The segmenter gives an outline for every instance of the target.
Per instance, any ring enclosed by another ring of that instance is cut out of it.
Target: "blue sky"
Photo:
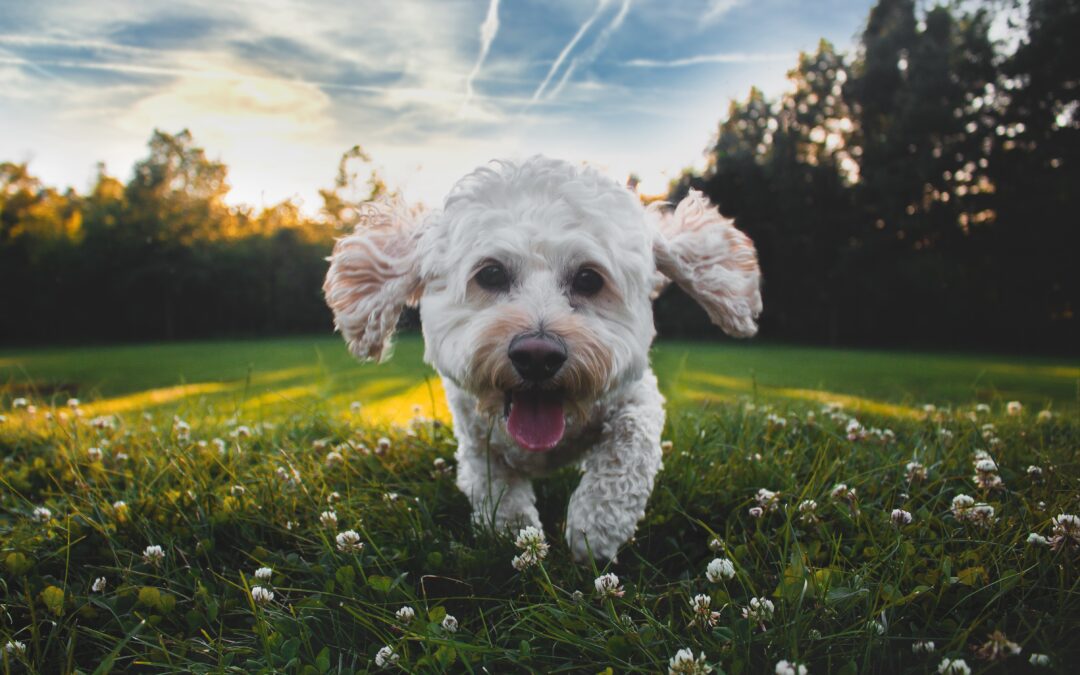
[[[303,200],[309,212],[318,208],[317,189],[331,184],[341,152],[361,143],[390,183],[413,200],[437,203],[457,178],[488,159],[541,153],[594,164],[620,179],[633,170],[654,190],[685,166],[702,165],[704,149],[732,98],[743,98],[753,84],[774,95],[780,92],[800,50],[813,50],[822,36],[850,51],[872,4],[869,0],[500,0],[359,0],[351,2],[304,0],[44,1],[0,0],[0,160],[26,161],[47,183],[86,189],[100,160],[125,181],[155,127],[172,132],[188,127],[208,153],[230,165],[231,200],[260,206],[291,197]]]

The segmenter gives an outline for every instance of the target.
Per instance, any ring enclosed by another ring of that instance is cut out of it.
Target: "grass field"
[[[3,672],[362,672],[386,669],[414,672],[776,672],[779,661],[805,663],[811,673],[937,672],[946,660],[963,659],[973,672],[1070,672],[1080,654],[1080,522],[1058,516],[1080,513],[1080,422],[1077,410],[1078,363],[1055,360],[841,351],[753,345],[661,343],[653,361],[670,402],[664,468],[636,538],[608,568],[573,566],[561,536],[565,505],[578,477],[570,468],[538,483],[539,504],[550,550],[540,563],[518,572],[514,537],[470,527],[468,504],[453,484],[454,441],[444,423],[439,385],[421,363],[418,339],[404,339],[393,361],[378,367],[353,364],[336,338],[0,352],[0,559],[0,637]],[[593,581],[605,572],[616,573],[623,595],[600,595]]]

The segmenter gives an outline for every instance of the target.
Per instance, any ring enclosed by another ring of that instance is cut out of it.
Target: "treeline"
[[[100,169],[90,193],[60,192],[42,185],[23,164],[0,163],[0,340],[9,343],[71,342],[90,340],[146,340],[327,331],[332,324],[320,291],[334,237],[351,228],[357,204],[382,194],[386,189],[376,173],[359,186],[353,168],[369,160],[358,147],[343,155],[334,187],[322,191],[323,207],[318,218],[306,217],[290,200],[258,211],[228,206],[223,200],[229,189],[225,165],[208,160],[187,131],[172,135],[157,130],[149,142],[149,155],[135,166],[132,178],[125,184]]]
[[[914,0],[880,0],[871,11],[854,55],[841,54],[825,41],[790,72],[791,90],[774,101],[753,90],[745,101],[733,102],[710,147],[708,168],[700,175],[687,172],[668,195],[675,202],[691,187],[703,190],[757,242],[765,280],[763,338],[844,345],[929,346],[1075,352],[1080,340],[1077,327],[1080,100],[1080,0],[983,0],[918,10]],[[343,156],[334,185],[322,192],[322,210],[312,218],[288,201],[258,211],[226,205],[227,167],[207,159],[188,133],[154,133],[147,158],[137,163],[127,184],[101,171],[88,195],[45,187],[21,164],[0,164],[0,343],[167,339],[327,331],[332,323],[320,292],[333,238],[352,228],[358,205],[388,190],[376,173],[363,181],[355,171],[371,162],[358,147]],[[657,327],[662,336],[710,336],[717,333],[700,310],[674,288],[656,302]],[[1001,11],[1021,20],[1004,34],[1011,47],[991,40],[991,24]]]
[[[804,54],[789,75],[792,89],[775,101],[754,90],[745,101],[733,103],[710,148],[708,168],[700,175],[685,174],[670,196],[677,200],[690,186],[704,191],[757,242],[765,280],[762,334],[791,340],[850,345],[925,345],[1076,352],[1080,207],[1080,38],[1080,0],[965,3],[918,12],[914,0],[880,0],[871,11],[855,55],[846,57],[824,41],[814,54]],[[708,333],[702,314],[687,309],[687,299],[675,296],[659,307],[663,327],[688,333]],[[1020,19],[1003,34],[1017,45],[994,44],[991,23],[1009,16]]]

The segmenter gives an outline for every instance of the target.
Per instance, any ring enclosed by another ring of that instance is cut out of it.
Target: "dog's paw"
[[[592,559],[601,562],[618,562],[617,553],[622,543],[602,533],[595,531],[591,531],[587,528],[574,528],[568,527],[566,534],[567,543],[571,552],[572,559],[579,564],[587,563]]]

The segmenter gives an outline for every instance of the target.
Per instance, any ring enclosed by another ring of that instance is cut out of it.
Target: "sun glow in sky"
[[[0,0],[0,161],[29,161],[31,171],[49,184],[87,189],[99,160],[125,181],[155,127],[173,133],[187,127],[210,156],[230,166],[231,202],[262,206],[293,197],[312,213],[320,204],[316,190],[331,185],[340,154],[357,143],[365,148],[389,184],[410,199],[436,206],[456,179],[489,159],[543,154],[593,164],[619,179],[637,173],[644,194],[660,193],[685,166],[703,166],[703,152],[732,98],[744,98],[752,84],[777,95],[800,50],[813,50],[822,36],[847,51],[863,25],[871,0],[560,0],[372,0],[346,3],[321,0],[177,0],[49,1]]]

